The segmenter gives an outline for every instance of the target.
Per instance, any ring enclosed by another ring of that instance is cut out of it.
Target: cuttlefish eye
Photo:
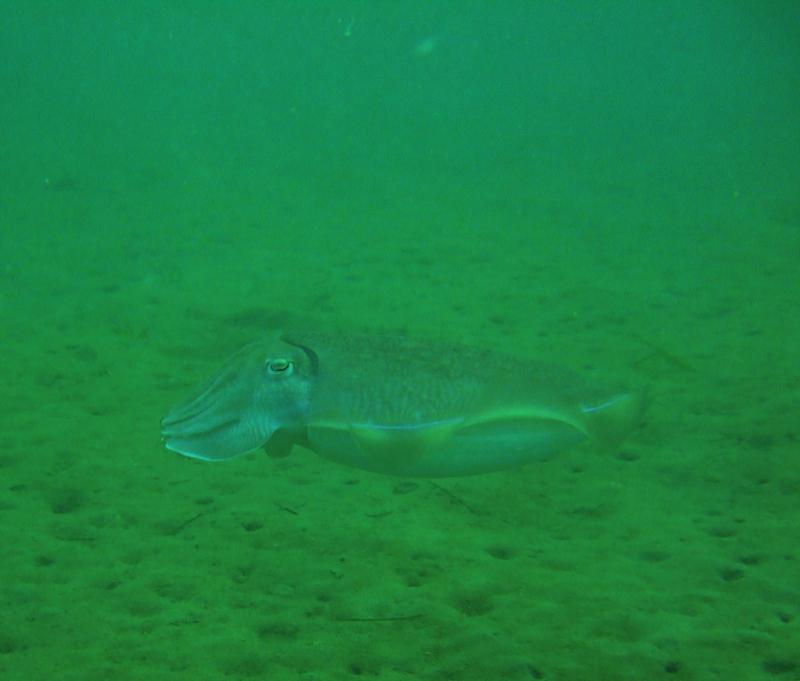
[[[284,373],[289,374],[293,371],[293,361],[283,358],[277,358],[275,359],[267,359],[265,364],[267,369],[270,374],[280,374]]]

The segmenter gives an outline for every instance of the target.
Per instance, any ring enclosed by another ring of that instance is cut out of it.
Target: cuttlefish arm
[[[277,337],[245,346],[236,353],[205,383],[185,400],[171,409],[161,422],[161,435],[166,447],[188,457],[211,461],[230,459],[269,443],[276,454],[285,454],[292,447],[283,434],[302,422],[308,405],[310,384],[313,379],[314,362],[304,349],[284,342]]]

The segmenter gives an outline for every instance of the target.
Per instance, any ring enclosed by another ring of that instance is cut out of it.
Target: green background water
[[[800,519],[798,259],[800,252],[800,15],[796,2],[466,2],[4,3],[0,25],[0,292],[2,379],[0,390],[0,675],[13,679],[800,679]],[[301,450],[278,462],[255,454],[223,465],[202,465],[161,449],[158,418],[233,349],[290,319],[343,329],[396,332],[471,343],[572,366],[597,379],[647,384],[653,401],[645,422],[615,457],[584,446],[544,464],[505,473],[437,482],[396,480],[338,467]]]

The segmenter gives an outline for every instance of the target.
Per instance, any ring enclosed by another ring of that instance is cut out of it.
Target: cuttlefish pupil
[[[278,359],[270,360],[268,359],[266,363],[268,370],[272,373],[281,373],[286,371],[290,369],[292,365],[292,361],[285,359]]]

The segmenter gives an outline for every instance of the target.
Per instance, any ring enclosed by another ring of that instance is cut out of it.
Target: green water
[[[800,10],[796,2],[466,2],[55,2],[9,0],[0,20],[0,357],[0,677],[10,680],[478,680],[800,679],[800,458],[798,352],[800,345]],[[572,367],[594,380],[647,385],[652,401],[644,423],[616,454],[581,446],[546,463],[473,478],[413,482],[347,469],[300,450],[280,460],[254,454],[223,464],[202,464],[163,450],[158,435],[160,416],[236,348],[269,330],[295,322],[362,332],[390,332],[476,345]]]

